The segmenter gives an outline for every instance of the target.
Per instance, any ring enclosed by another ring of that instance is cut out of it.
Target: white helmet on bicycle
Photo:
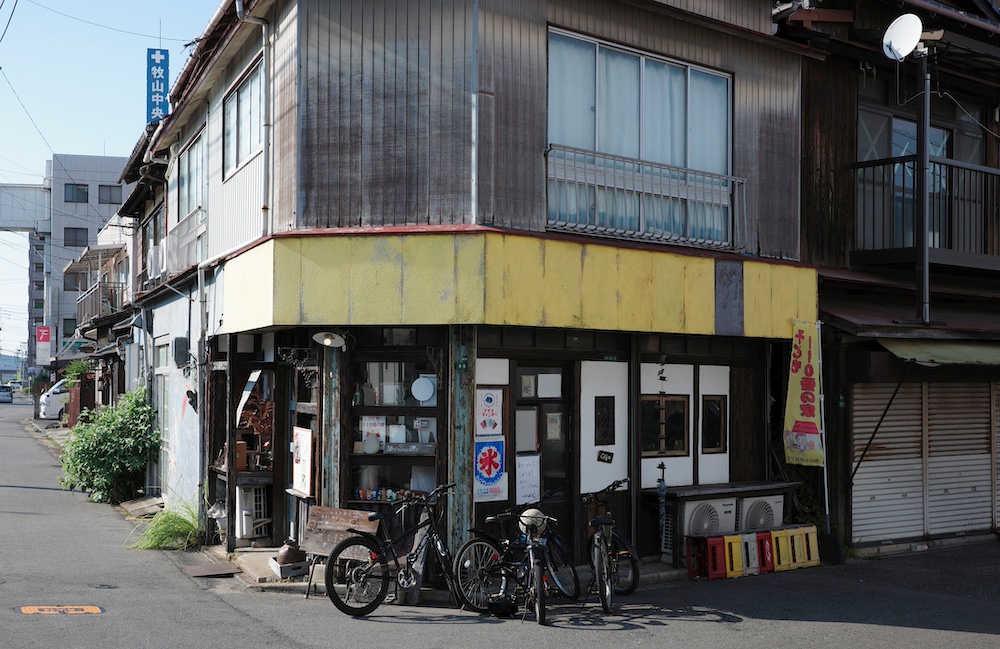
[[[547,519],[544,513],[536,508],[530,508],[521,513],[518,520],[519,528],[523,534],[540,534],[544,532],[546,527]]]

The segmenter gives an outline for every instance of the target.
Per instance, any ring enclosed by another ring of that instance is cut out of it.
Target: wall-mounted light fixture
[[[345,352],[347,348],[345,338],[341,335],[334,332],[318,332],[312,336],[313,340],[318,343],[327,347],[339,347]]]

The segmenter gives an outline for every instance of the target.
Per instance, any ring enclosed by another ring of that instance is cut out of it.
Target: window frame
[[[99,185],[99,204],[120,205],[123,203],[122,188],[120,185],[103,185]],[[115,190],[117,190],[117,196]]]
[[[640,435],[640,449],[642,457],[690,457],[691,453],[690,406],[690,395],[684,394],[644,394],[640,396],[641,402],[655,402],[659,405],[657,409],[660,414],[658,423],[659,431],[657,449],[647,449],[641,431]],[[667,423],[664,414],[667,410],[666,403],[681,403],[681,410],[683,417],[684,428],[683,435],[683,448],[667,449]],[[644,430],[646,424],[642,420],[643,410],[640,404],[640,431]]]
[[[69,227],[65,227],[63,234],[63,246],[69,248],[86,248],[89,244],[89,228]],[[80,243],[81,239],[80,238],[82,232],[82,243]],[[71,231],[74,236],[70,237]]]
[[[82,183],[64,183],[64,203],[75,203],[84,204],[89,203],[89,185]]]
[[[724,454],[728,452],[728,406],[729,396],[724,394],[707,394],[701,396],[701,424],[700,428],[701,442],[701,451],[703,455],[716,454]],[[720,445],[712,446],[707,445],[708,436],[706,430],[710,423],[709,419],[706,415],[709,411],[707,404],[711,401],[719,402],[719,429],[717,433]]]
[[[263,68],[261,59],[257,59],[238,80],[224,98],[222,107],[223,163],[223,178],[228,179],[263,148],[263,108],[266,100],[264,96],[262,72]],[[254,99],[253,94],[256,90],[256,107],[252,100],[247,106],[246,101]]]
[[[205,156],[205,147],[204,128],[190,141],[178,158],[177,209],[177,223],[182,222],[199,210],[204,208],[207,191],[207,172]],[[197,162],[192,171],[192,160]]]

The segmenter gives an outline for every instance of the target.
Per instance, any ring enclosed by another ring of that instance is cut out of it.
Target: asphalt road
[[[128,550],[123,547],[136,537],[135,525],[112,506],[89,503],[84,495],[61,490],[59,460],[21,422],[30,417],[30,405],[0,404],[0,611],[0,645],[3,649],[68,648],[92,649],[228,647],[300,649],[318,647],[529,647],[540,649],[606,647],[708,648],[895,647],[910,649],[1000,647],[1000,543],[955,546],[954,548],[731,580],[672,583],[644,588],[619,601],[614,615],[603,615],[597,602],[555,603],[549,608],[550,624],[541,628],[531,619],[498,620],[444,606],[384,606],[365,619],[351,619],[339,613],[328,600],[281,592],[261,592],[239,578],[189,578],[181,568],[209,560],[206,554]],[[71,615],[25,614],[21,606],[99,606],[100,613]]]

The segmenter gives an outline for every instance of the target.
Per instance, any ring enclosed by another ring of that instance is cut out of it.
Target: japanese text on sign
[[[151,49],[147,49],[147,106],[146,123],[158,121],[165,117],[169,111],[168,97],[169,61],[169,51],[164,49]]]
[[[825,462],[822,434],[821,409],[819,405],[821,398],[820,363],[820,343],[818,323],[796,321],[794,329],[783,435],[786,463],[819,466]]]

